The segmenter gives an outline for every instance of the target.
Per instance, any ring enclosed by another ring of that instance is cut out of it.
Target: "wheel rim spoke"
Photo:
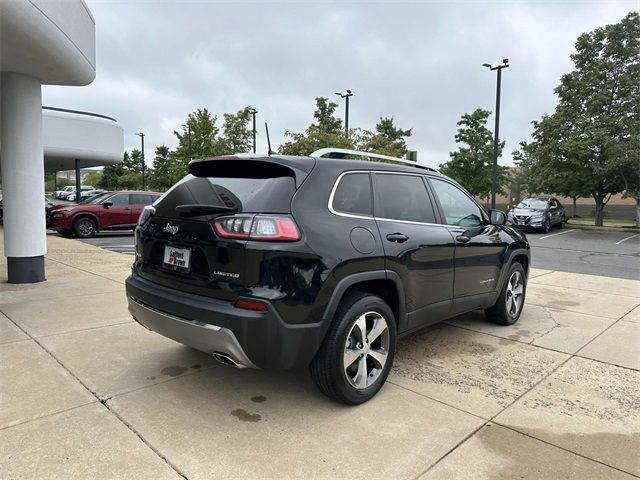
[[[344,361],[344,368],[346,369],[352,365],[360,356],[360,354],[361,354],[359,349],[347,348],[346,350],[345,348]]]
[[[366,357],[363,356],[358,363],[358,367],[357,372],[353,380],[357,388],[363,389],[367,386],[368,373],[367,368]]]
[[[517,299],[513,297],[512,302],[512,315],[514,316],[518,313],[519,307],[519,303]]]
[[[373,343],[387,328],[386,323],[383,318],[377,318],[374,323],[373,327],[367,336],[369,343]]]
[[[370,358],[371,358],[377,363],[377,367],[376,368],[382,369],[386,363],[387,357],[388,355],[386,351],[378,350],[370,350],[368,354]]]
[[[363,314],[357,319],[355,323],[354,330],[357,330],[359,335],[359,339],[360,341],[364,341],[367,336],[366,327],[366,314]]]
[[[513,290],[513,294],[517,296],[521,295],[523,292],[523,286],[522,284],[518,284]]]

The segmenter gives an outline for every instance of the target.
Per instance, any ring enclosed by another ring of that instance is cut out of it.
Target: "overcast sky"
[[[454,138],[460,116],[479,107],[494,111],[496,75],[480,65],[510,59],[510,67],[503,71],[501,121],[500,132],[507,145],[501,163],[511,163],[511,152],[531,135],[531,121],[552,112],[557,100],[553,92],[561,75],[571,70],[570,55],[579,34],[619,20],[630,11],[640,9],[640,1],[503,2],[497,1],[388,1],[290,2],[242,1],[127,1],[86,0],[95,18],[97,41],[97,79],[87,87],[43,87],[44,105],[90,111],[115,117],[125,129],[125,150],[139,147],[138,130],[146,133],[145,154],[150,165],[156,145],[176,146],[173,130],[180,128],[188,113],[203,106],[219,116],[250,105],[258,109],[258,123],[268,122],[274,147],[284,142],[284,131],[302,132],[312,120],[315,96],[326,96],[340,103],[339,114],[342,118],[345,104],[333,92],[352,89],[350,126],[373,129],[380,116],[393,116],[400,127],[414,129],[408,148],[418,151],[418,161],[434,167],[447,160],[451,151],[456,149]],[[267,151],[263,127],[258,130],[258,151]],[[493,130],[493,115],[488,123]]]

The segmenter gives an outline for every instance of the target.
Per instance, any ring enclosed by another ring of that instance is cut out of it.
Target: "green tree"
[[[234,114],[224,114],[223,135],[221,141],[221,145],[225,154],[248,152],[252,150],[252,130],[248,128],[248,124],[251,118],[250,108],[248,106]]]
[[[288,155],[309,155],[314,151],[321,148],[332,147],[347,148],[354,149],[354,144],[350,139],[345,136],[342,125],[342,121],[335,116],[335,112],[338,106],[338,103],[330,102],[326,97],[316,97],[316,109],[314,113],[315,123],[313,123],[306,129],[305,133],[299,133],[285,132],[285,136],[292,139],[280,146],[280,153]]]
[[[186,163],[176,156],[175,152],[171,152],[167,146],[161,145],[156,148],[153,166],[153,172],[149,180],[149,184],[152,189],[161,191],[165,191],[182,178],[187,172]]]
[[[179,143],[176,149],[176,157],[182,160],[186,165],[189,161],[189,137],[187,125],[191,130],[191,140],[192,158],[197,159],[224,154],[224,145],[218,135],[220,129],[216,126],[217,116],[211,115],[206,108],[203,108],[189,114],[185,126],[182,126],[182,132],[174,131]]]
[[[60,190],[69,185],[73,185],[76,183],[72,180],[68,180],[60,177],[56,179],[55,176],[58,172],[49,172],[45,174],[45,192],[53,192],[56,190]]]
[[[122,163],[122,169],[128,173],[142,173],[142,156],[141,151],[137,149],[133,149],[130,154],[127,152],[125,152]]]
[[[493,148],[493,133],[485,126],[491,112],[478,108],[473,112],[462,115],[461,120],[457,123],[460,127],[455,136],[456,143],[461,144],[457,152],[451,152],[449,161],[440,165],[440,171],[454,179],[476,197],[485,198],[490,195],[492,182]],[[497,190],[500,192],[509,179],[508,168],[499,166],[497,182]],[[498,156],[500,156],[504,147],[504,142],[499,142]]]
[[[357,146],[359,150],[382,154],[397,157],[404,157],[408,151],[406,142],[406,138],[410,137],[412,133],[412,129],[403,130],[395,125],[393,117],[380,117],[380,120],[376,126],[376,133],[365,131],[363,137]]]
[[[99,182],[97,186],[100,188],[108,190],[116,190],[120,188],[119,180],[121,176],[125,173],[123,166],[124,161],[126,160],[130,162],[129,154],[125,151],[123,158],[123,162],[118,163],[113,165],[108,165],[104,167],[102,173],[102,177]]]
[[[595,225],[602,225],[604,208],[611,196],[625,190],[625,172],[637,171],[638,159],[638,133],[640,129],[640,15],[633,11],[616,24],[606,26],[581,35],[576,42],[576,52],[570,56],[575,66],[573,71],[563,76],[555,92],[560,99],[554,113],[534,123],[535,150],[540,170],[559,181],[579,183],[577,190],[585,189],[593,198],[596,205]],[[572,190],[571,185],[556,187],[555,191]]]
[[[83,176],[83,185],[90,185],[95,187],[100,184],[103,174],[102,170],[87,170]]]

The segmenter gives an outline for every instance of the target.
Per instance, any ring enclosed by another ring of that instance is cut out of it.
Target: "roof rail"
[[[339,148],[329,147],[325,148],[319,149],[310,154],[311,157],[342,158],[343,158],[349,155],[356,156],[373,158],[395,162],[404,164],[419,168],[437,172],[437,170],[406,159],[368,152]]]

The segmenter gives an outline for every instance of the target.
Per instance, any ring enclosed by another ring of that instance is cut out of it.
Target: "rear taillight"
[[[223,238],[239,239],[261,241],[295,241],[300,239],[299,232],[295,223],[292,218],[285,216],[241,215],[221,218],[214,220],[213,224],[216,234]]]
[[[140,214],[138,220],[138,225],[141,226],[145,224],[155,213],[155,209],[152,205],[148,205],[143,208],[143,209]]]

